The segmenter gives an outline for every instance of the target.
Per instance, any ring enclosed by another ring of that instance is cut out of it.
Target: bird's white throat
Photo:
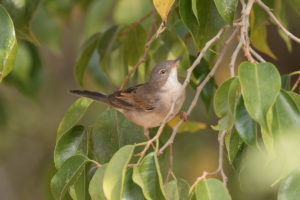
[[[180,86],[181,86],[180,82],[178,81],[177,74],[177,68],[173,68],[170,73],[168,78],[166,82],[162,88],[162,90],[172,90],[170,91],[176,90],[180,90]]]

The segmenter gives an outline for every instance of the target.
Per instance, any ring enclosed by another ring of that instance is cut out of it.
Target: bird
[[[167,60],[159,63],[152,69],[149,81],[120,91],[120,90],[107,95],[98,92],[83,90],[71,90],[70,93],[79,96],[88,98],[100,102],[104,103],[114,108],[126,116],[130,120],[144,128],[144,133],[147,138],[150,139],[149,134],[149,128],[160,126],[162,122],[169,112],[172,104],[176,100],[173,113],[167,120],[167,122],[177,116],[185,100],[185,90],[182,85],[178,80],[177,67],[182,59],[182,56],[174,60]]]

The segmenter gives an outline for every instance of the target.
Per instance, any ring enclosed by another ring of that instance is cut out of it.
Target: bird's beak
[[[176,59],[174,61],[172,65],[172,67],[177,67],[179,63],[183,58],[181,55],[180,57],[179,57]]]

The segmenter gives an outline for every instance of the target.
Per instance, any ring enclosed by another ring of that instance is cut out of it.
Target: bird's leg
[[[147,137],[148,141],[151,140],[149,133],[149,129],[144,127],[144,135]],[[152,146],[155,151],[155,145],[154,147],[153,143],[151,143]]]

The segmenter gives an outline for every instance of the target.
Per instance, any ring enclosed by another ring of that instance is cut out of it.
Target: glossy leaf
[[[55,147],[54,154],[54,161],[56,168],[60,168],[64,162],[66,160],[72,156],[76,154],[78,154],[87,155],[88,151],[88,134],[86,129],[82,126],[79,125],[74,127],[62,136],[57,143]]]
[[[12,85],[18,89],[23,95],[33,98],[36,98],[39,90],[42,84],[44,72],[44,70],[39,52],[36,46],[35,46],[29,42],[25,41],[20,41],[18,44],[18,51],[15,64],[13,69],[11,73],[5,78],[5,83]]]
[[[180,15],[182,19],[183,22],[188,29],[192,36],[195,43],[198,47],[198,49],[200,45],[199,42],[199,33],[200,31],[197,19],[193,12],[192,4],[192,0],[180,0],[179,3],[179,7]]]
[[[288,177],[283,180],[280,186],[278,193],[278,200],[295,200],[299,199],[300,193],[300,169],[298,168],[292,172]]]
[[[281,90],[276,100],[276,103],[274,104],[272,113],[273,113],[272,121],[270,129],[271,129],[273,134],[286,134],[290,131],[300,130],[300,112],[292,98],[283,90]]]
[[[114,47],[118,30],[118,26],[114,26],[110,28],[103,33],[98,43],[98,52],[100,56],[100,66],[103,71],[106,72],[108,71],[108,67],[110,66],[109,61],[110,61],[109,57],[111,53],[113,47]]]
[[[226,188],[223,184],[223,183],[216,179],[211,178],[209,179],[199,181],[196,187],[196,199],[199,200],[231,200],[231,198]]]
[[[105,196],[103,190],[103,183],[104,173],[106,169],[107,165],[106,163],[99,168],[97,170],[93,176],[90,182],[89,187],[89,193],[92,199],[93,200],[105,200]]]
[[[219,30],[225,23],[219,14],[213,0],[197,0],[196,3],[197,17],[193,15],[192,0],[180,0],[180,14],[184,23],[188,28],[191,33],[196,44],[198,49],[202,49],[206,42],[216,35]]]
[[[84,168],[82,173],[81,174],[77,179],[73,186],[74,188],[74,189],[76,200],[89,200],[91,199],[89,195],[88,189],[89,183],[89,174],[88,176],[89,168],[89,164],[87,164]]]
[[[236,103],[234,113],[234,119],[235,127],[239,135],[243,140],[243,141],[249,145],[254,145],[256,144],[257,130],[256,123],[250,116],[245,107],[243,97],[241,96],[239,96]]]
[[[166,199],[166,197],[163,186],[162,178],[159,167],[158,161],[155,153],[153,152],[145,156],[140,165],[133,168],[133,181],[142,188],[143,194],[146,199],[149,200],[159,199],[162,200]]]
[[[285,92],[292,98],[298,109],[299,112],[300,110],[300,95],[294,92],[288,91]]]
[[[241,85],[241,89],[244,101],[245,106],[247,110],[251,117],[255,120],[266,130],[268,130],[266,119],[267,113],[271,107],[273,105],[280,90],[281,85],[281,81],[279,73],[273,64],[269,63],[260,63],[256,65],[248,62],[244,62],[239,66],[239,70],[238,72],[240,80]]]
[[[164,23],[165,22],[167,21],[167,18],[173,4],[174,4],[175,0],[153,0],[153,3],[155,8],[161,17]]]
[[[100,33],[96,33],[88,39],[85,43],[82,48],[78,59],[75,68],[75,76],[78,83],[82,86],[83,86],[83,79],[85,71],[96,47],[97,47],[99,39],[100,39],[101,35]]]
[[[133,182],[132,178],[133,172],[133,168],[129,168],[126,172],[126,174],[124,184],[124,190],[123,192],[122,199],[131,200],[145,200],[141,189],[137,184]]]
[[[188,132],[194,133],[200,130],[206,129],[208,125],[200,122],[194,121],[188,120],[190,121],[183,122],[179,128],[178,127],[177,133]],[[179,121],[180,121],[180,117],[177,117],[168,122],[168,124],[171,128],[172,127],[176,126]]]
[[[132,156],[134,150],[134,146],[132,145],[126,145],[116,152],[108,164],[104,174],[103,183],[103,190],[105,195],[108,200],[117,200],[121,199],[124,188],[125,175],[127,167]]]
[[[85,98],[79,98],[70,106],[64,117],[60,123],[58,128],[57,135],[57,141],[68,131],[74,126],[76,125],[78,121],[82,118],[86,111],[93,101],[93,100]]]
[[[266,54],[274,59],[276,59],[276,57],[273,53],[269,47],[267,43],[267,32],[266,25],[263,24],[263,25],[258,26],[254,28],[251,30],[250,39],[252,45],[258,50]]]
[[[181,179],[176,179],[178,180],[173,180],[168,183],[165,187],[166,192],[167,200],[184,200],[189,199],[189,191],[190,187],[188,183],[185,180]]]
[[[215,36],[220,29],[225,23],[224,21],[219,14],[213,0],[197,0],[196,2],[197,12],[197,16],[199,24],[199,34],[198,49],[202,49],[206,43],[208,41]]]
[[[221,118],[219,121],[217,126],[214,126],[214,129],[221,130],[226,130],[232,128],[233,124],[233,120],[234,104],[235,101],[237,88],[239,83],[238,78],[234,77],[233,77],[224,82],[217,90],[214,99],[214,108],[217,116]]]
[[[281,76],[281,81],[282,89],[286,90],[290,90],[290,88],[291,76],[287,74],[285,74]]]
[[[219,13],[226,22],[231,25],[233,24],[233,22],[235,15],[237,7],[238,0],[225,0],[227,1],[221,0],[214,0],[216,6]]]
[[[246,146],[244,142],[240,136],[235,128],[233,128],[231,132],[226,134],[226,146],[228,154],[229,159],[231,163],[234,167],[235,169],[239,169],[241,164],[242,158],[243,153]]]
[[[32,33],[31,28],[31,21],[34,13],[40,1],[41,0],[24,0],[20,2],[19,0],[2,0],[2,4],[7,10],[10,14],[14,22],[14,24],[16,28],[16,34],[18,38],[28,40],[28,41],[34,43],[32,44],[38,45],[39,43],[34,34]]]
[[[129,65],[134,66],[139,60],[144,53],[145,49],[145,46],[147,38],[147,34],[144,28],[140,25],[139,25],[136,27],[128,33],[123,36],[122,37],[122,38],[124,45],[125,56],[127,60]],[[129,26],[128,28],[124,30],[125,31],[130,31],[128,30],[127,29],[131,29],[133,28]]]
[[[97,161],[101,163],[105,163],[109,161],[113,154],[121,147],[127,144],[132,144],[141,142],[147,140],[143,133],[143,128],[137,125],[130,121],[123,115],[117,111],[113,109],[107,111],[102,113],[97,121],[99,121],[97,125],[93,130],[92,138],[93,144],[94,153]]]
[[[15,62],[17,51],[17,43],[15,35],[14,25],[13,22],[5,8],[1,5],[0,6],[0,36],[1,34],[0,41],[0,61],[1,59],[0,66],[0,83],[12,70]]]
[[[54,176],[52,179],[50,184],[52,193],[56,200],[63,200],[65,195],[69,188],[77,179],[81,174],[86,164],[89,160],[84,156],[80,155],[76,155],[68,159],[62,166]]]

